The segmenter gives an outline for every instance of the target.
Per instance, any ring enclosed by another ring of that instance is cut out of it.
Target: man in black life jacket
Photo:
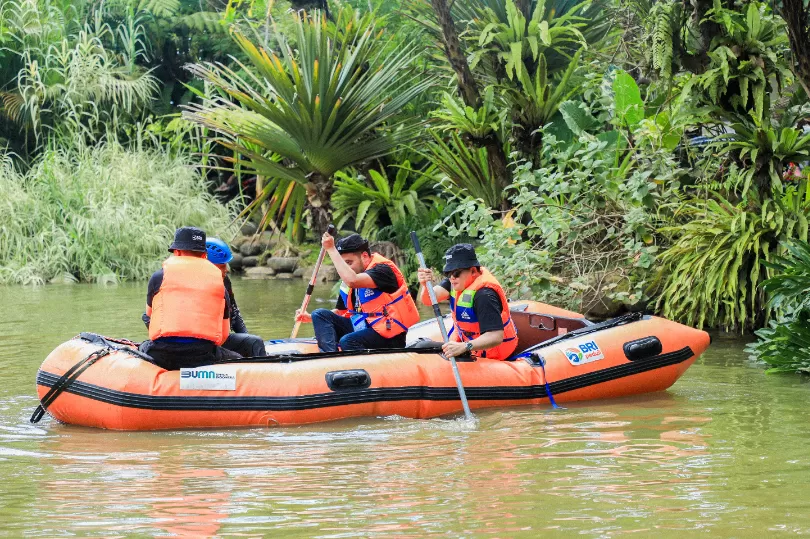
[[[367,240],[355,233],[336,242],[330,234],[324,233],[321,244],[328,254],[342,280],[339,297],[334,310],[319,309],[310,314],[296,310],[296,320],[302,322],[312,322],[319,347],[323,352],[336,352],[339,344],[341,350],[352,350],[390,348],[405,348],[405,331],[419,320],[419,314],[409,292],[403,275],[394,263],[377,253],[372,254]]]

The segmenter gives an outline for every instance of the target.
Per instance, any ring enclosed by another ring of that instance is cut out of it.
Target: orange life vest
[[[416,306],[408,290],[407,284],[401,272],[393,262],[375,252],[366,271],[381,263],[391,268],[396,277],[398,288],[394,293],[385,293],[375,288],[357,288],[357,295],[360,304],[356,308],[353,304],[354,298],[353,290],[344,283],[341,284],[340,294],[350,314],[355,331],[370,327],[385,338],[391,338],[404,332],[410,327],[418,322],[420,317]]]
[[[151,319],[149,326],[149,338],[153,340],[163,337],[190,337],[211,341],[217,345],[224,343],[230,332],[230,321],[223,318],[225,310],[225,288],[222,273],[218,268],[205,259],[187,256],[170,256],[163,264],[163,282],[152,300]]]
[[[479,322],[473,308],[474,297],[477,291],[483,288],[493,289],[498,295],[502,305],[501,318],[504,330],[504,337],[502,343],[488,350],[472,352],[475,356],[493,359],[505,360],[514,352],[517,346],[517,330],[509,312],[508,301],[501,286],[495,277],[487,269],[481,268],[482,274],[466,289],[460,293],[453,290],[450,297],[451,311],[454,323],[454,330],[451,336],[452,340],[459,342],[471,341],[481,335]]]

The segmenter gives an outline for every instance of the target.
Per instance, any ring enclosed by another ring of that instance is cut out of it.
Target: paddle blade
[[[421,253],[421,248],[418,237],[415,231],[411,231],[410,235],[411,237],[412,242],[417,253]]]

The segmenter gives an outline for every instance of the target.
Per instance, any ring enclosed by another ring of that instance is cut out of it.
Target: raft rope
[[[545,369],[545,360],[541,355],[529,352],[525,352],[513,358],[516,359],[524,358],[529,359],[532,365],[539,365],[543,373],[543,379],[547,396],[553,409],[566,409],[558,405],[557,404],[553,396]]]
[[[101,358],[110,354],[113,350],[110,348],[104,348],[93,352],[83,359],[78,362],[61,376],[41,400],[31,417],[30,422],[34,424],[41,420],[50,404],[63,392],[88,368]]]

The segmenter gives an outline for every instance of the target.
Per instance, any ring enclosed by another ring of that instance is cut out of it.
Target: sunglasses
[[[445,272],[444,275],[447,278],[458,278],[468,269],[464,268],[466,269],[460,269],[449,272]]]

